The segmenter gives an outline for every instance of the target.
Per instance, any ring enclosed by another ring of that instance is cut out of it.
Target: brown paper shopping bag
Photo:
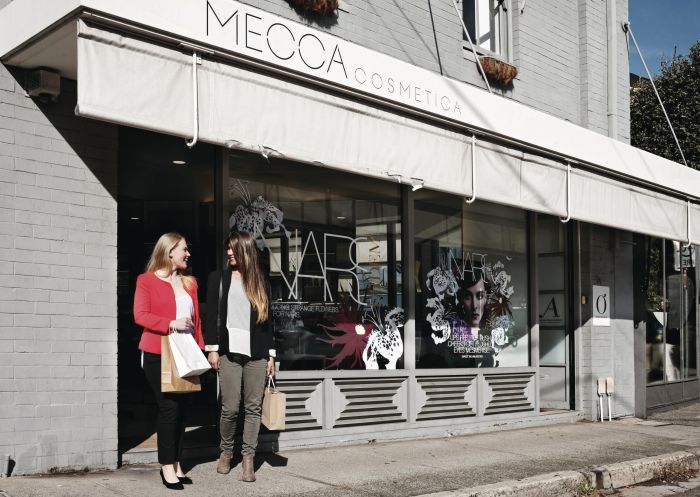
[[[200,376],[194,376],[181,378],[178,374],[174,358],[173,357],[168,336],[161,336],[161,391],[165,393],[188,393],[201,391]]]
[[[262,423],[270,430],[285,430],[286,405],[286,395],[275,388],[272,377],[269,377],[267,386],[265,389],[262,406]]]

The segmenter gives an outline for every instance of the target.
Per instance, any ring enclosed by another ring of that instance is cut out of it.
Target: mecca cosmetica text
[[[400,76],[381,70],[354,64],[345,56],[356,48],[347,42],[321,33],[317,34],[310,31],[302,32],[303,26],[267,18],[265,12],[254,13],[244,11],[240,4],[211,0],[206,1],[206,38],[219,40],[229,45],[234,44],[236,51],[292,67],[296,66],[305,72],[327,79],[332,79],[348,86],[425,109],[451,113],[456,117],[461,116],[462,110],[457,98],[417,84]]]

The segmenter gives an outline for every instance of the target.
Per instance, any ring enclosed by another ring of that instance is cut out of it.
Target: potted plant
[[[480,61],[487,78],[496,85],[502,87],[507,87],[517,75],[518,71],[516,67],[492,56],[481,56]]]
[[[338,0],[291,0],[291,3],[296,7],[307,13],[317,14],[315,15],[325,16],[333,14],[338,8]]]

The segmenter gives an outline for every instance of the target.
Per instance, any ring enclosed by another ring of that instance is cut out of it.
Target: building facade
[[[405,2],[342,0],[333,16],[311,14],[285,1],[183,0],[158,1],[56,0],[39,2],[0,0],[0,349],[0,453],[9,453],[17,474],[155,460],[153,400],[143,378],[131,308],[134,285],[159,234],[172,230],[185,234],[192,250],[192,270],[203,288],[209,272],[224,264],[222,241],[230,228],[254,232],[270,277],[280,388],[288,395],[287,431],[261,433],[264,447],[272,449],[435,436],[600,417],[598,379],[613,378],[612,417],[645,416],[648,409],[700,397],[697,375],[697,267],[692,233],[700,233],[699,173],[629,146],[629,93],[626,39],[620,25],[627,19],[627,1],[536,2],[480,0]],[[216,447],[217,379],[206,373],[189,422],[188,448],[200,452]],[[517,69],[515,79],[487,90],[474,56],[505,71]]]

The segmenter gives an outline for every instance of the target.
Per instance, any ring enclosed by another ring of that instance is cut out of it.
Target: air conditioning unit
[[[30,72],[27,77],[27,94],[32,97],[36,97],[42,102],[56,101],[60,94],[61,86],[60,72],[51,69],[43,68],[39,68]]]

